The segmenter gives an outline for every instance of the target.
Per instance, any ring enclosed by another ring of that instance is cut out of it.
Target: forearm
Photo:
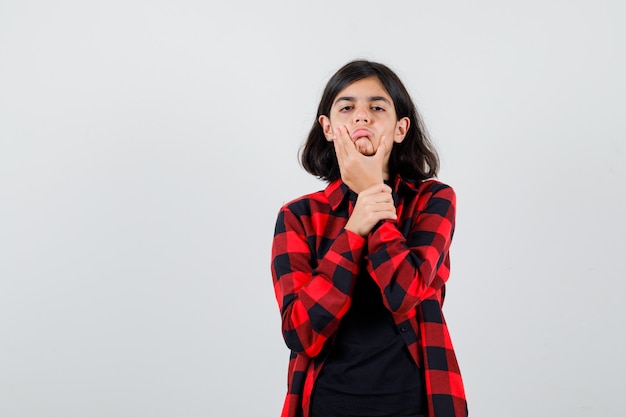
[[[378,228],[370,239],[367,267],[368,271],[381,290],[386,307],[393,313],[405,314],[416,307],[421,301],[430,297],[442,288],[449,276],[449,241],[439,235],[433,235],[429,244],[410,247],[404,237],[392,222],[385,222]]]
[[[411,226],[405,236],[398,228],[396,221],[389,220],[385,221],[372,231],[368,237],[368,271],[381,289],[384,301],[390,311],[397,313],[407,313],[423,300],[440,291],[448,279],[450,262],[449,252],[455,225],[455,194],[451,187],[440,186],[429,191],[423,191],[423,202],[412,207],[411,217],[403,222],[411,220]]]
[[[316,356],[321,350],[324,344],[336,331],[342,318],[349,308],[352,292],[359,269],[359,264],[365,243],[365,239],[351,232],[343,230],[336,237],[323,257],[317,261],[317,265],[311,265],[311,251],[305,237],[291,229],[288,249],[282,241],[284,237],[275,236],[272,252],[272,272],[277,300],[281,311],[283,336],[288,347],[295,352],[303,353],[311,357]]]

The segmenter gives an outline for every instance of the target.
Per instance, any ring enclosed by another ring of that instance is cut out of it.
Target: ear
[[[396,122],[396,128],[394,138],[394,142],[397,143],[401,143],[404,139],[410,127],[410,120],[408,117],[404,117],[402,118]]]
[[[331,142],[334,138],[334,135],[331,123],[329,117],[325,116],[326,115],[323,115],[319,116],[318,121],[320,124],[327,141]]]

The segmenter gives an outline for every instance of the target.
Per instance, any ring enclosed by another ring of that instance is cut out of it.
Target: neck
[[[382,175],[384,180],[388,180],[390,179],[390,175],[388,165],[383,168],[383,170]]]

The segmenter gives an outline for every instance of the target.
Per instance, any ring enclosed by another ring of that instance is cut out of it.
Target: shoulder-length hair
[[[318,121],[321,115],[329,116],[333,102],[338,94],[349,85],[364,78],[373,77],[378,78],[387,92],[391,97],[394,104],[397,120],[407,116],[410,120],[410,126],[404,139],[401,143],[394,143],[391,152],[389,162],[389,171],[392,176],[399,174],[404,178],[415,181],[419,181],[436,176],[439,168],[439,159],[436,151],[426,132],[422,119],[405,87],[397,75],[388,67],[379,63],[363,60],[357,60],[348,63],[338,70],[329,80],[323,92],[318,108],[315,120],[300,154],[300,162],[304,169],[312,175],[329,182],[341,178],[333,143],[326,140],[322,127]]]

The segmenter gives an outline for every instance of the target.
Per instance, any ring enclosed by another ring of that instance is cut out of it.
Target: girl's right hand
[[[342,180],[348,187],[358,194],[364,190],[378,183],[382,185],[388,157],[387,151],[393,144],[388,142],[384,135],[382,136],[375,154],[371,156],[366,156],[362,154],[356,149],[346,126],[343,125],[333,130],[333,142]]]
[[[390,219],[395,220],[397,217],[392,195],[392,189],[384,183],[380,183],[366,189],[359,193],[354,209],[345,227],[346,230],[349,230],[365,238],[380,220]]]

